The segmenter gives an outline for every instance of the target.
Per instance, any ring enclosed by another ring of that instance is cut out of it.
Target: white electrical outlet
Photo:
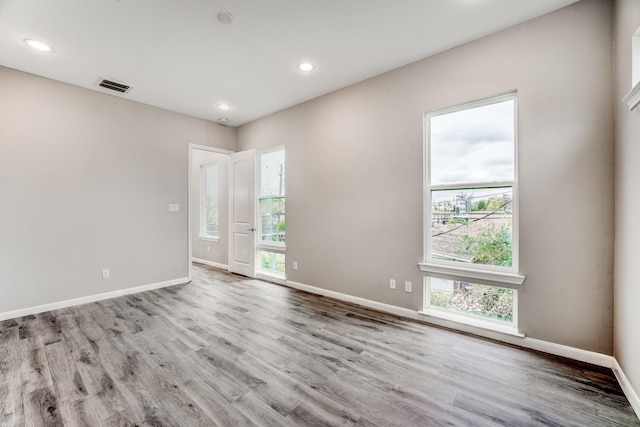
[[[295,260],[293,263],[293,270],[298,270],[298,264]]]
[[[389,285],[390,287],[390,289],[396,289],[396,280],[394,279],[390,279]]]
[[[207,246],[207,252],[210,252],[211,251],[211,247],[209,246]]]
[[[405,292],[409,292],[408,293],[412,292],[412,282],[408,281],[405,281]]]
[[[110,277],[110,270],[108,269],[103,269],[102,272],[102,278],[105,279],[109,279]]]
[[[168,207],[168,211],[171,212],[179,212],[180,210],[180,205],[178,204],[169,204]]]

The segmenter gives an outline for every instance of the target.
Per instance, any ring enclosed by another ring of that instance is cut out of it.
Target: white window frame
[[[519,241],[518,166],[517,95],[515,91],[491,97],[425,113],[424,120],[424,203],[423,209],[424,215],[424,261],[419,264],[421,270],[431,276],[497,286],[512,285],[521,285],[525,277],[519,273]],[[430,118],[437,116],[507,101],[514,100],[514,176],[513,181],[490,182],[478,182],[437,185],[431,185],[430,157],[431,153],[430,128]],[[498,188],[500,187],[512,187],[512,266],[508,267],[479,264],[462,264],[458,262],[431,258],[431,191],[444,190]]]
[[[509,323],[495,319],[486,318],[470,313],[460,312],[440,307],[432,306],[431,302],[430,281],[432,277],[428,276],[424,276],[424,280],[423,287],[424,291],[423,296],[424,299],[423,304],[424,309],[418,312],[421,314],[453,322],[460,323],[472,326],[519,337],[524,337],[524,335],[518,331],[518,291],[512,287],[506,287],[513,290],[513,305],[512,322]]]
[[[640,28],[639,26],[632,37],[631,46],[632,44],[632,87],[637,87],[640,83]]]
[[[511,92],[425,113],[424,118],[424,175],[423,180],[424,188],[423,199],[424,261],[418,265],[425,274],[423,286],[424,297],[422,314],[445,320],[522,337],[518,330],[518,294],[517,287],[523,283],[526,277],[519,272],[519,234],[518,147],[518,108],[517,92]],[[438,185],[431,185],[431,148],[430,119],[435,116],[498,103],[513,100],[514,104],[514,174],[513,181],[492,182],[480,182]],[[431,192],[439,190],[478,189],[512,187],[512,266],[508,267],[479,264],[469,264],[431,258],[431,225],[432,213]],[[471,314],[456,312],[442,308],[431,306],[431,296],[430,281],[432,277],[509,288],[513,289],[513,320],[512,324],[490,319],[485,319]]]
[[[622,102],[626,104],[630,110],[635,110],[640,104],[640,26],[638,28],[632,37],[631,43],[632,49],[631,55],[632,67],[631,73],[632,75],[632,88],[628,94],[623,98]]]
[[[256,220],[255,247],[256,267],[259,276],[263,276],[274,277],[280,279],[286,279],[286,273],[280,273],[275,271],[262,269],[261,266],[260,252],[271,252],[285,255],[285,265],[286,263],[286,242],[266,242],[261,239],[262,233],[262,223],[260,215],[260,200],[264,198],[281,198],[285,200],[286,207],[286,171],[285,174],[285,195],[281,196],[265,195],[261,194],[262,186],[261,187],[262,159],[263,155],[282,150],[285,155],[285,172],[286,170],[286,153],[284,144],[278,146],[258,151],[256,155]]]
[[[206,210],[207,180],[207,170],[215,165],[218,176],[218,207],[220,202],[219,198],[220,192],[220,170],[218,162],[213,162],[206,164],[200,166],[200,210],[199,233],[198,235],[199,239],[208,241],[219,242],[220,238],[219,230],[220,224],[219,212],[218,215],[218,234],[213,235],[206,233],[206,218],[207,214]]]

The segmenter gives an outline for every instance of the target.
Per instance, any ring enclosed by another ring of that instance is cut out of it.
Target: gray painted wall
[[[235,150],[235,130],[212,123],[5,68],[0,68],[0,260],[0,313],[117,290],[187,277],[187,210],[188,142]],[[180,213],[167,212],[169,203],[180,203]],[[100,271],[105,268],[111,269],[111,279],[103,280]]]
[[[572,6],[272,115],[238,128],[238,150],[286,144],[287,168],[287,275],[290,280],[415,310],[422,308],[422,276],[416,264],[422,259],[422,194],[423,112],[517,89],[519,94],[519,145],[521,230],[521,271],[528,276],[520,291],[520,330],[531,337],[606,354],[612,354],[613,292],[613,129],[612,2],[585,0]],[[388,289],[389,278],[414,282],[414,293]],[[299,271],[291,269],[293,260],[299,262]]]
[[[228,265],[228,200],[229,182],[228,178],[229,172],[229,155],[204,150],[194,149],[192,153],[191,185],[192,193],[191,199],[192,207],[191,211],[192,237],[192,257],[213,262],[224,265]],[[219,241],[215,241],[200,238],[199,232],[200,216],[200,198],[202,181],[201,176],[201,165],[218,163],[219,177]]]
[[[614,354],[635,390],[640,392],[640,334],[638,330],[640,323],[640,287],[635,266],[640,258],[640,223],[638,215],[640,208],[639,188],[640,178],[640,108],[632,112],[620,101],[631,89],[631,66],[632,62],[631,47],[631,38],[640,25],[640,3],[636,0],[617,0],[615,18],[616,26],[615,38],[616,52],[616,93],[615,97],[616,119],[616,221],[615,248],[616,257],[615,268],[615,321]]]
[[[288,275],[291,280],[416,310],[422,307],[422,277],[415,263],[422,259],[422,122],[423,112],[515,89],[520,93],[521,269],[528,277],[520,292],[520,327],[528,336],[608,354],[612,353],[613,291],[613,92],[611,1],[585,0],[565,9],[399,69],[243,126],[237,131],[239,149],[287,145]],[[187,276],[187,143],[194,143],[235,150],[235,129],[0,67],[0,195],[4,206],[0,213],[0,313]],[[631,330],[636,319],[631,301],[638,298],[632,275],[635,236],[632,162],[638,155],[632,141],[638,130],[632,114],[622,111],[618,128],[618,198],[616,352],[637,388],[639,380],[629,361],[637,360],[639,345]],[[617,13],[619,21],[637,18],[637,5],[625,0]],[[414,293],[388,289],[388,278],[414,281]],[[181,213],[167,213],[168,203],[180,203]],[[110,267],[113,278],[102,281],[99,271]],[[619,53],[616,63],[622,67],[629,59]],[[621,25],[616,35],[625,37],[626,24]],[[299,262],[299,271],[290,269],[293,260]],[[621,84],[616,97],[629,90]]]

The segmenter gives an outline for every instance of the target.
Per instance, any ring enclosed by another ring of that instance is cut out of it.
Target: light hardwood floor
[[[640,426],[640,424],[610,370],[520,349],[393,317],[344,303],[271,284],[195,266],[193,283],[0,322],[0,422],[1,426],[165,426],[230,426],[234,425],[291,426]]]

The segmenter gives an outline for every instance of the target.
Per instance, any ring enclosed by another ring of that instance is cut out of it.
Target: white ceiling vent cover
[[[97,84],[101,87],[121,93],[128,93],[133,87],[122,82],[114,81],[116,80],[107,79],[101,76],[98,80]]]

